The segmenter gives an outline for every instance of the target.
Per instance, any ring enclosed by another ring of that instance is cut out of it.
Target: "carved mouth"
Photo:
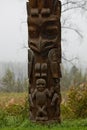
[[[30,42],[30,48],[34,51],[41,53],[44,53],[42,52],[47,51],[55,47],[57,47],[57,44],[55,40],[53,41],[42,42],[38,44],[37,42]],[[54,41],[55,41],[55,42],[54,43]]]

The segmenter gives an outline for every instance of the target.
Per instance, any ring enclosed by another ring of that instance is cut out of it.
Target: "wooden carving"
[[[61,25],[60,21],[61,13],[61,2],[58,0],[29,0],[31,1],[27,2],[28,26],[28,32],[29,38],[28,45],[30,49],[29,48],[28,55],[28,66],[29,86],[29,93],[30,113],[30,118],[32,121],[47,122],[56,121],[60,122],[60,105],[61,101],[60,86],[61,70],[60,72],[61,54]]]

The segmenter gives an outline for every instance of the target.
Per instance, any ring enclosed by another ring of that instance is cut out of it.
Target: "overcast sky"
[[[27,25],[26,20],[27,22],[26,5],[26,0],[0,0],[0,61],[6,61],[23,62],[27,62],[27,49],[24,48],[24,46],[27,46],[28,37],[27,30]],[[80,30],[84,37],[82,39],[73,31],[68,31],[68,33],[67,34],[67,30],[63,30],[62,37],[67,40],[63,42],[62,43],[62,49],[65,54],[66,54],[67,58],[79,57],[79,62],[75,63],[80,65],[78,66],[82,66],[86,68],[87,64],[87,12],[85,15],[79,13],[81,12],[77,11],[70,14],[68,14],[68,16],[70,15],[70,20],[67,21],[69,22],[73,21],[74,26],[75,26]]]
[[[28,50],[24,49],[25,44],[27,47],[27,27],[26,18],[27,20],[26,11],[26,1],[22,0],[4,0],[6,1],[0,0],[0,61],[23,61],[23,62],[27,60],[27,51]]]

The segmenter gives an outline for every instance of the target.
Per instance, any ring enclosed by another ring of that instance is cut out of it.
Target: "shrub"
[[[83,118],[87,117],[87,84],[82,84],[82,85],[75,87],[71,87],[69,91],[68,90],[67,100],[66,104],[68,108],[71,112],[73,117],[78,118]]]
[[[0,127],[2,127],[6,125],[7,123],[7,119],[6,116],[7,118],[7,113],[3,110],[0,109]]]
[[[61,119],[64,120],[71,119],[73,116],[73,114],[68,106],[64,104],[61,104]]]
[[[4,108],[4,110],[7,114],[9,116],[20,116],[24,119],[28,117],[29,109],[28,103],[29,105],[28,100],[28,99],[26,96],[25,100],[23,99],[22,98],[20,103],[20,100],[18,104],[18,102],[15,102],[17,101],[13,98],[8,102]],[[21,102],[22,102],[22,103],[21,104]]]

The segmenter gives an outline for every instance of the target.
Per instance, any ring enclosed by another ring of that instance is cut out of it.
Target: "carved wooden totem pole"
[[[29,86],[29,90],[30,116],[30,120],[36,122],[56,122],[54,121],[60,122],[60,105],[61,101],[60,86],[61,70],[60,72],[61,54],[61,25],[60,21],[61,11],[61,2],[58,0],[31,0],[27,3],[28,23],[28,28],[29,40],[28,44],[30,49],[29,48],[28,55],[28,66]]]

